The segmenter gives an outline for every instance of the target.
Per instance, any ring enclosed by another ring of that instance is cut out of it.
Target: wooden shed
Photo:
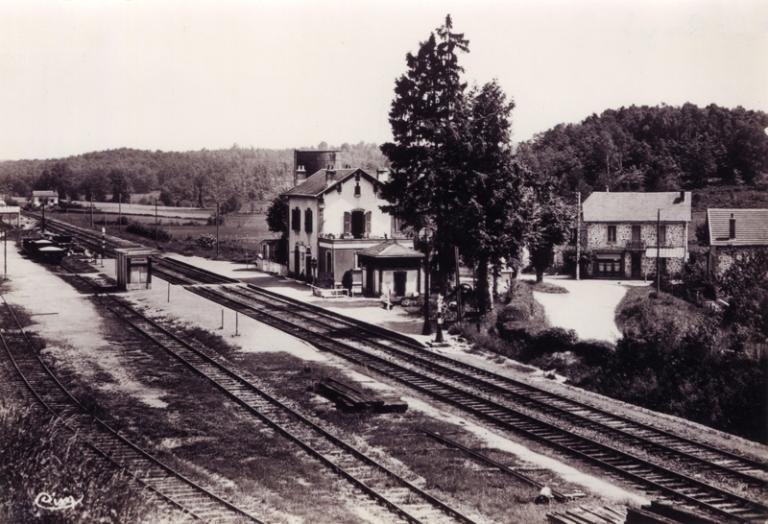
[[[147,289],[151,288],[152,272],[152,256],[156,254],[156,251],[148,248],[121,248],[115,249],[116,257],[117,287],[121,290],[126,290]]]

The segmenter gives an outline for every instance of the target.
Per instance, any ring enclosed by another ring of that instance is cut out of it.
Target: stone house
[[[404,274],[391,275],[391,291],[419,290],[422,279],[420,270],[415,273],[411,270],[417,265],[422,255],[413,250],[413,241],[401,229],[398,221],[380,208],[388,203],[381,198],[379,190],[388,172],[379,169],[374,173],[358,168],[339,169],[329,166],[315,172],[285,193],[288,201],[289,215],[288,248],[288,270],[291,275],[327,285],[343,286],[363,292],[363,268],[359,255],[363,252],[367,261],[377,263],[376,287],[369,283],[369,291],[382,291],[387,285],[379,285],[379,279],[383,278],[382,265],[394,270],[399,265],[403,266]],[[373,249],[383,243],[388,244],[398,243],[397,257],[392,257],[393,247]],[[374,282],[373,273],[366,281]]]
[[[659,256],[662,274],[671,277],[678,277],[688,256],[688,225],[691,220],[691,192],[593,192],[584,202],[582,208],[582,226],[578,237],[582,248],[592,257],[585,276],[598,278],[644,279],[656,275],[656,261]]]
[[[732,209],[710,208],[707,212],[707,227],[709,240],[708,271],[719,276],[729,268],[734,261],[748,254],[758,251],[768,251],[768,209]]]

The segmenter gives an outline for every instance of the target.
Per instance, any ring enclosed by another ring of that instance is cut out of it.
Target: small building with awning
[[[378,296],[388,292],[391,298],[401,298],[407,296],[417,296],[423,292],[423,273],[422,264],[424,255],[417,251],[394,240],[389,240],[363,250],[358,253],[359,264],[362,269],[362,287],[364,294],[371,296]]]

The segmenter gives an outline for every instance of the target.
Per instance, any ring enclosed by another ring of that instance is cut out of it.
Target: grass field
[[[107,234],[117,236],[167,251],[173,251],[185,254],[209,257],[215,255],[215,249],[202,247],[197,241],[202,235],[216,236],[216,225],[207,225],[206,220],[194,219],[182,219],[166,217],[158,217],[158,223],[173,236],[169,242],[157,242],[152,239],[128,233],[125,226],[117,225],[118,216],[111,213],[94,213],[94,228],[99,231],[103,226]],[[232,214],[226,216],[225,223],[219,226],[220,258],[236,261],[245,261],[253,258],[261,240],[276,237],[274,233],[270,232],[266,223],[266,216],[258,214]],[[60,213],[49,213],[52,218],[60,219],[82,227],[90,228],[90,213]],[[128,221],[154,225],[155,216],[128,215]]]

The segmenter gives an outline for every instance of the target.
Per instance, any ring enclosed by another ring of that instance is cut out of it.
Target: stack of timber
[[[623,524],[625,521],[625,515],[621,512],[609,507],[595,507],[580,506],[566,510],[547,514],[547,519],[550,524]]]
[[[339,410],[352,413],[404,413],[407,409],[407,404],[397,399],[394,400],[390,399],[374,398],[358,389],[331,378],[325,378],[316,384],[315,391],[324,397],[332,401]]]
[[[683,509],[656,501],[652,501],[650,505],[646,505],[641,508],[628,507],[626,523],[631,524],[716,524],[714,521],[702,516]]]

